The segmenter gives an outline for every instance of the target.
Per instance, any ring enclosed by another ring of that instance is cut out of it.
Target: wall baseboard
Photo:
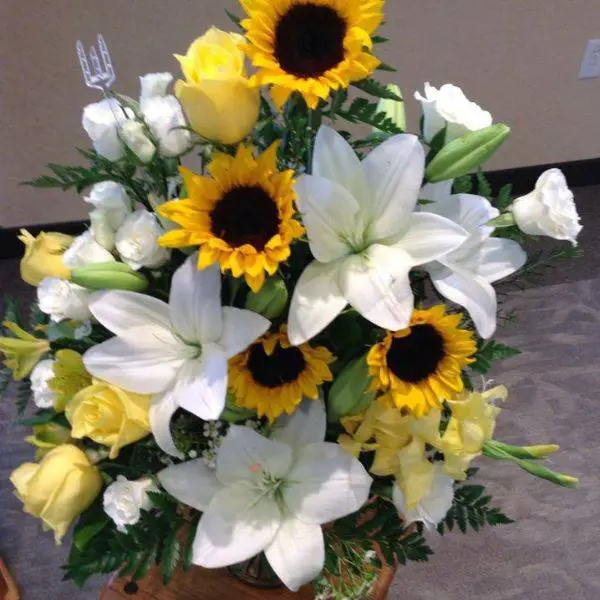
[[[567,162],[563,163],[532,166],[493,171],[486,174],[495,192],[508,183],[513,184],[513,195],[522,195],[532,190],[538,177],[545,171],[551,168],[560,168],[564,173],[571,188],[595,185],[600,185],[600,158]],[[0,227],[0,259],[12,259],[21,257],[23,253],[23,246],[17,237],[21,227],[5,228]],[[87,226],[87,221],[71,221],[73,222],[54,223],[24,227],[35,236],[42,231],[55,231],[71,235],[77,235],[83,232]]]

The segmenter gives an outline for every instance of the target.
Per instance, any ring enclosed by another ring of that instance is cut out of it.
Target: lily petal
[[[479,247],[478,252],[472,254],[466,259],[461,262],[461,266],[467,268],[484,279],[489,283],[493,283],[518,271],[527,262],[527,256],[525,252],[518,243],[512,240],[500,238],[489,238]]]
[[[448,263],[446,267],[434,267],[428,268],[433,284],[442,295],[451,301],[466,308],[482,338],[489,338],[495,333],[497,321],[497,302],[495,290],[486,280],[473,272],[458,265]]]
[[[271,544],[281,523],[281,513],[275,501],[267,497],[258,498],[256,490],[243,483],[226,487],[216,494],[200,520],[193,546],[193,563],[206,568],[220,568],[246,560],[261,552]]]
[[[393,247],[400,248],[411,257],[411,266],[418,266],[442,257],[460,247],[469,237],[468,232],[459,225],[450,220],[435,214],[423,212],[413,214],[410,220],[410,227],[404,236],[395,243]]]
[[[154,397],[150,406],[148,415],[149,419],[150,428],[157,444],[165,453],[183,460],[185,457],[182,452],[178,450],[173,439],[170,426],[171,420],[174,414],[179,408],[173,389],[170,389],[164,393]]]
[[[305,175],[300,178],[295,187],[298,197],[297,202],[307,234],[311,251],[315,258],[322,262],[329,262],[335,260],[349,253],[349,243],[353,238],[353,234],[357,226],[358,203],[349,191],[337,182],[321,177]]]
[[[82,357],[87,370],[94,376],[132,392],[143,394],[161,393],[171,385],[185,361],[184,347],[172,335],[169,331],[153,326],[145,326],[129,330],[126,336],[113,338],[89,349]]]
[[[307,523],[323,524],[335,520],[360,509],[367,501],[372,480],[360,462],[337,444],[329,443],[319,443],[306,446],[297,451],[294,465],[286,478],[289,483],[283,490],[283,498],[288,509],[297,517]]]
[[[406,327],[412,314],[414,299],[408,276],[412,263],[411,258],[403,249],[374,244],[363,254],[353,256],[345,261],[339,277],[340,287],[347,301],[368,320],[380,327],[394,331]]]
[[[289,517],[284,520],[273,541],[265,550],[265,554],[271,566],[277,575],[290,590],[294,592],[298,591],[300,587],[316,578],[324,567],[325,555],[323,532],[320,525],[306,523],[294,517]]]
[[[205,420],[217,420],[225,407],[227,384],[227,358],[220,348],[206,344],[202,348],[202,354],[199,359],[187,362],[178,374],[176,384],[173,392],[180,407]]]
[[[245,350],[248,346],[269,329],[270,325],[270,321],[259,314],[249,310],[245,310],[232,307],[222,307],[223,326],[223,330],[218,343],[223,349],[228,359]]]
[[[419,199],[428,200],[435,203],[444,203],[450,199],[454,182],[453,178],[436,183],[428,183],[423,186],[419,195]],[[430,211],[434,213],[438,211]],[[428,206],[427,204],[426,211]]]
[[[323,399],[319,398],[318,400],[304,399],[300,406],[296,409],[292,415],[285,414],[277,419],[271,438],[272,439],[290,446],[295,449],[314,443],[324,442],[326,430],[326,414],[325,405]]]
[[[184,504],[203,512],[207,510],[213,497],[224,488],[216,477],[215,472],[206,465],[203,459],[197,459],[168,467],[157,474],[160,484],[169,494]]]
[[[379,146],[368,155],[362,163],[370,196],[366,199],[368,204],[362,209],[371,215],[372,223],[369,232],[369,239],[373,241],[382,240],[396,235],[406,230],[412,213],[418,200],[424,173],[425,159],[424,149],[416,135],[401,134],[391,138]]]
[[[338,271],[342,263],[338,261],[326,264],[313,261],[303,272],[296,285],[290,307],[288,321],[288,336],[291,343],[297,345],[304,343],[319,333],[326,327],[340,314],[347,304],[346,300],[343,296],[337,281]]]
[[[292,450],[290,446],[264,437],[252,429],[241,426],[231,426],[219,450],[217,458],[217,467],[216,474],[220,482],[227,485],[244,480],[251,483],[261,479],[264,473],[274,478],[283,478],[288,472],[292,464]]]
[[[129,330],[150,325],[164,330],[164,336],[171,333],[171,324],[168,305],[160,300],[147,295],[126,291],[108,291],[94,293],[89,308],[93,315],[103,326],[116,335],[125,335]]]
[[[316,136],[313,160],[313,176],[327,179],[338,184],[347,190],[353,196],[360,198],[366,197],[366,184],[361,163],[357,155],[345,139],[333,128],[326,126],[321,126]]]
[[[221,277],[218,265],[214,265],[205,269],[197,269],[197,253],[188,258],[184,264],[178,268],[173,277],[170,295],[170,314],[173,327],[184,340],[191,342],[215,342],[221,335],[223,326],[221,308]]]

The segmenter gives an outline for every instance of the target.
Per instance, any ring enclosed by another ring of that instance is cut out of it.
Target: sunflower
[[[417,417],[425,414],[432,408],[441,406],[442,400],[454,398],[464,387],[461,375],[463,368],[475,361],[472,357],[477,349],[473,333],[459,327],[462,317],[456,314],[446,314],[444,305],[438,305],[426,310],[414,310],[409,328],[395,332],[388,332],[384,340],[370,349],[367,358],[369,373],[373,378],[373,388],[384,392],[378,400],[387,406],[410,409]]]
[[[241,22],[246,32],[246,52],[258,70],[250,81],[256,85],[272,85],[272,96],[280,108],[294,91],[301,92],[311,110],[316,107],[320,98],[326,100],[332,90],[348,87],[351,82],[367,78],[381,63],[370,52],[373,43],[371,36],[382,22],[384,0],[241,0],[242,5],[249,17]]]
[[[335,359],[329,350],[323,346],[313,347],[306,343],[299,346],[291,346],[287,336],[286,326],[282,326],[278,332],[267,334],[253,344],[244,352],[231,359],[229,365],[229,386],[237,406],[256,410],[259,416],[267,416],[271,422],[284,412],[292,414],[304,396],[316,400],[319,395],[318,386],[333,379],[329,366]]]
[[[273,275],[281,262],[290,257],[290,243],[303,234],[304,229],[295,218],[293,182],[293,170],[278,172],[276,165],[277,142],[256,159],[250,147],[240,145],[235,156],[217,153],[208,167],[210,176],[198,175],[185,168],[179,168],[189,197],[165,203],[157,209],[161,215],[177,223],[182,228],[169,231],[158,239],[161,246],[177,247],[200,246],[198,268],[202,269],[218,262],[222,271],[231,271],[234,277],[243,277],[255,293],[263,286],[266,273]]]

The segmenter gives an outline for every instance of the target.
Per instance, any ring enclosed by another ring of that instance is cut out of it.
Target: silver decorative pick
[[[97,40],[97,50],[95,46],[90,47],[89,57],[86,53],[84,46],[80,40],[76,42],[76,49],[86,86],[95,89],[101,90],[106,97],[109,97],[108,91],[116,79],[115,73],[107,46],[102,35],[98,33]]]

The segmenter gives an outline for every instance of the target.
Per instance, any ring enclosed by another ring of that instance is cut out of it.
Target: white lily
[[[428,184],[422,189],[421,198],[433,202],[426,205],[426,210],[453,220],[470,233],[469,238],[459,248],[425,267],[439,293],[451,301],[464,307],[471,317],[480,335],[484,338],[489,338],[495,333],[497,321],[497,298],[493,283],[519,270],[527,260],[526,254],[516,242],[507,239],[490,237],[495,228],[488,225],[489,221],[499,216],[499,212],[485,197],[469,194],[459,194],[455,195],[451,193],[453,181],[447,181],[436,184]]]
[[[94,376],[136,393],[161,395],[154,399],[149,415],[151,428],[158,444],[166,453],[183,458],[173,442],[169,425],[172,415],[180,407],[205,420],[216,420],[224,408],[227,388],[227,360],[245,349],[268,329],[270,322],[256,313],[232,307],[222,307],[220,303],[221,278],[218,267],[197,270],[197,254],[188,258],[173,276],[169,304],[147,295],[124,291],[111,291],[95,294],[89,308],[99,322],[114,333],[115,337],[92,348],[85,353],[84,362],[88,371]]]
[[[315,260],[305,269],[296,286],[290,309],[288,332],[291,343],[298,345],[314,337],[335,319],[349,304],[375,325],[394,331],[407,327],[413,308],[414,300],[409,281],[409,270],[415,266],[435,260],[457,248],[467,237],[467,232],[451,221],[437,215],[414,211],[423,179],[424,167],[424,151],[417,137],[405,134],[396,136],[385,142],[367,156],[362,163],[342,136],[329,127],[322,126],[316,138],[312,175],[303,175],[296,187],[299,206]]]
[[[271,566],[287,587],[294,591],[317,576],[323,570],[325,554],[321,525],[357,511],[368,500],[371,478],[359,461],[336,444],[325,442],[326,415],[323,401],[306,401],[296,412],[279,420],[272,439],[267,439],[248,427],[231,426],[218,453],[216,471],[209,469],[201,458],[164,469],[158,475],[159,481],[172,496],[204,513],[200,520],[193,547],[193,563],[208,568],[219,568],[246,560],[264,551]]]

